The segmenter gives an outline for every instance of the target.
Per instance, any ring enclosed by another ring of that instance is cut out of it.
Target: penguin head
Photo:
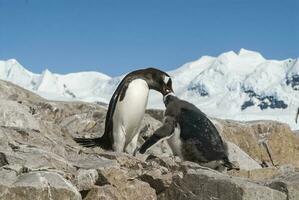
[[[172,101],[176,99],[177,99],[177,98],[173,92],[171,92],[163,96],[163,101],[165,105],[166,108],[168,104]]]
[[[145,68],[146,74],[146,80],[148,84],[149,88],[157,91],[161,93],[163,96],[169,93],[173,92],[172,83],[171,77],[166,73],[160,70],[153,68],[147,68],[146,70]]]

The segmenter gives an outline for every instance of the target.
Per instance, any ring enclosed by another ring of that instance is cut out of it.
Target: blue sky
[[[267,58],[280,59],[299,57],[299,1],[294,0],[141,0],[25,0],[0,0],[0,60],[15,58],[23,65],[31,71],[38,73],[47,68],[56,73],[66,73],[80,71],[100,71],[112,76],[119,75],[132,70],[148,66],[155,66],[164,70],[174,69],[185,63],[196,59],[203,55],[209,55],[216,56],[222,52],[232,50],[237,51],[242,48],[259,51]]]

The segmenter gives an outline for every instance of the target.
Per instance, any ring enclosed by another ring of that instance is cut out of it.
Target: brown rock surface
[[[211,199],[215,198],[236,200],[241,199],[269,199],[269,195],[275,199],[284,199],[288,196],[293,195],[297,198],[297,192],[285,193],[280,187],[276,187],[279,181],[284,182],[284,188],[293,189],[297,185],[296,181],[280,176],[280,165],[287,164],[293,166],[294,170],[288,172],[297,177],[295,167],[298,167],[298,151],[297,140],[290,134],[290,130],[285,124],[269,121],[245,122],[237,122],[222,120],[217,120],[218,127],[224,138],[233,143],[232,148],[237,160],[243,164],[250,160],[251,166],[246,171],[223,173],[216,172],[191,162],[183,162],[177,157],[173,157],[167,144],[162,144],[155,147],[150,152],[155,155],[136,157],[123,153],[105,151],[98,147],[91,149],[81,147],[73,141],[72,137],[87,137],[100,136],[103,132],[106,108],[97,103],[69,102],[48,101],[30,92],[8,82],[0,81],[0,200],[23,199],[147,199],[192,199]],[[141,143],[159,127],[162,111],[150,111],[143,121],[139,142]],[[264,140],[267,144],[275,164],[279,169],[273,168],[254,169],[263,161],[270,165],[269,157],[265,149],[261,144]],[[266,179],[270,184],[264,183]]]
[[[14,182],[12,183],[7,182],[0,184],[0,191],[2,191],[0,195],[0,199],[12,199],[16,200],[29,199],[50,199],[73,200],[78,200],[82,199],[80,194],[74,186],[68,181],[63,178],[63,177],[56,173],[50,172],[33,172],[18,176]]]
[[[182,177],[176,176],[172,184],[160,197],[160,199],[166,199],[189,200],[205,200],[209,199],[228,200],[251,200],[255,199],[272,200],[286,200],[286,195],[282,192],[275,190],[253,183],[249,182],[245,180],[236,178],[232,178],[226,175],[213,171],[202,169],[189,169],[186,174]]]
[[[269,154],[271,154],[272,159],[275,166],[278,166],[287,164],[291,164],[299,168],[299,138],[295,136],[288,125],[286,124],[274,121],[259,121],[243,122],[239,122],[228,120],[217,120],[217,127],[220,131],[224,139],[233,143],[240,147],[244,151],[252,158],[261,164],[264,164],[268,166],[273,166]]]
[[[103,186],[97,186],[93,188],[89,191],[84,199],[85,200],[118,200],[122,199],[122,197],[116,188],[110,185],[105,185]]]
[[[285,193],[287,196],[288,200],[298,200],[299,194],[299,172],[294,172],[292,173],[286,173],[278,176],[267,182],[266,185],[273,189],[278,190]]]

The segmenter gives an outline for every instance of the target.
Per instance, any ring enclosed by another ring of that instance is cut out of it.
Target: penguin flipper
[[[154,134],[150,136],[140,148],[139,151],[142,154],[144,154],[148,148],[149,148],[156,143],[162,139],[172,135],[174,131],[175,127],[175,123],[176,123],[174,118],[170,116],[167,116],[164,121],[164,124],[153,133]]]
[[[233,163],[228,160],[228,158],[227,158],[223,159],[223,161],[224,163],[222,165],[227,168],[228,172],[229,171],[234,169],[235,170],[240,170],[240,167]]]
[[[109,150],[109,146],[111,146],[105,142],[101,137],[97,137],[99,138],[73,138],[74,140],[75,141],[82,146],[90,148],[99,146],[100,147],[106,150]]]

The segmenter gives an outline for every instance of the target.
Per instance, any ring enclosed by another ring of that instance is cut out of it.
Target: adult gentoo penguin
[[[172,91],[172,80],[168,74],[155,68],[148,68],[131,72],[124,77],[115,91],[110,101],[106,117],[104,133],[102,137],[94,138],[74,138],[76,142],[86,147],[92,147],[99,146],[107,150],[113,150],[117,152],[122,152],[133,153],[136,149],[140,126],[144,115],[148,99],[149,90],[152,89],[157,91],[164,95]]]
[[[174,154],[178,156],[183,160],[192,161],[211,168],[221,170],[225,167],[229,169],[235,168],[233,164],[228,159],[227,147],[221,138],[219,133],[213,123],[209,120],[205,114],[192,104],[186,101],[181,100],[172,94],[169,94],[163,97],[166,108],[163,125],[155,131],[153,135],[146,140],[139,150],[139,152],[143,154],[149,148],[154,144],[166,138]]]

